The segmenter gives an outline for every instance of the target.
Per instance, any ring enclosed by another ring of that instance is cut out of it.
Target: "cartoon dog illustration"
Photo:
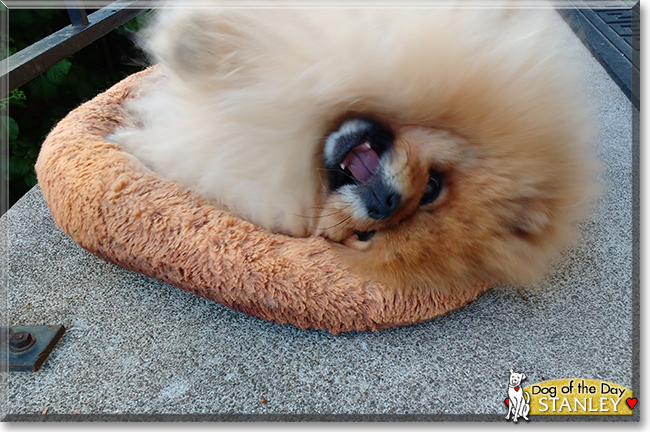
[[[509,420],[512,413],[514,423],[518,422],[518,418],[521,417],[528,422],[528,414],[530,410],[530,397],[529,393],[522,390],[521,386],[521,382],[526,379],[526,375],[523,373],[515,373],[513,369],[510,369],[510,374],[508,390],[508,397],[505,402],[508,406],[508,413],[505,418],[505,419]],[[526,401],[524,398],[524,393],[526,394]]]

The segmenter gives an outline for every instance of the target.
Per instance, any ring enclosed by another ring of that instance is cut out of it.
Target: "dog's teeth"
[[[343,171],[344,170],[346,169],[346,166],[342,163],[341,162],[340,167]]]
[[[371,149],[371,146],[369,142],[365,142],[364,145],[367,149]]]

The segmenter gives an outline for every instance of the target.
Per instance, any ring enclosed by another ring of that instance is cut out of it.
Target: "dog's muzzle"
[[[376,220],[383,220],[388,218],[396,212],[401,202],[401,194],[397,192],[387,185],[382,177],[376,177],[373,181],[368,184],[361,187],[358,194],[362,199],[365,205],[369,217]]]

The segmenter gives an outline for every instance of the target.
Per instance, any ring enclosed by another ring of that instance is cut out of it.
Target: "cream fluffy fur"
[[[549,11],[434,9],[202,9],[162,11],[146,36],[147,47],[161,66],[145,95],[130,105],[139,127],[118,133],[114,138],[150,168],[190,188],[227,210],[268,229],[300,237],[317,233],[326,186],[322,176],[322,147],[326,136],[340,118],[350,112],[370,114],[400,127],[414,125],[419,129],[403,138],[422,152],[420,159],[434,163],[437,157],[450,173],[449,189],[438,207],[406,216],[399,226],[377,232],[369,252],[341,247],[341,254],[349,265],[390,285],[420,287],[432,284],[450,286],[478,278],[524,282],[538,276],[551,257],[573,237],[575,222],[584,216],[596,190],[590,184],[595,169],[589,146],[593,136],[570,55],[561,49],[561,42],[549,29]]]

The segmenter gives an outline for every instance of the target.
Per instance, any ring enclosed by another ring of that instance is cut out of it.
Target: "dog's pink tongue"
[[[379,163],[379,157],[375,151],[368,145],[364,143],[353,148],[346,156],[342,162],[343,165],[348,168],[352,175],[360,182],[364,182],[371,178],[376,171]]]

